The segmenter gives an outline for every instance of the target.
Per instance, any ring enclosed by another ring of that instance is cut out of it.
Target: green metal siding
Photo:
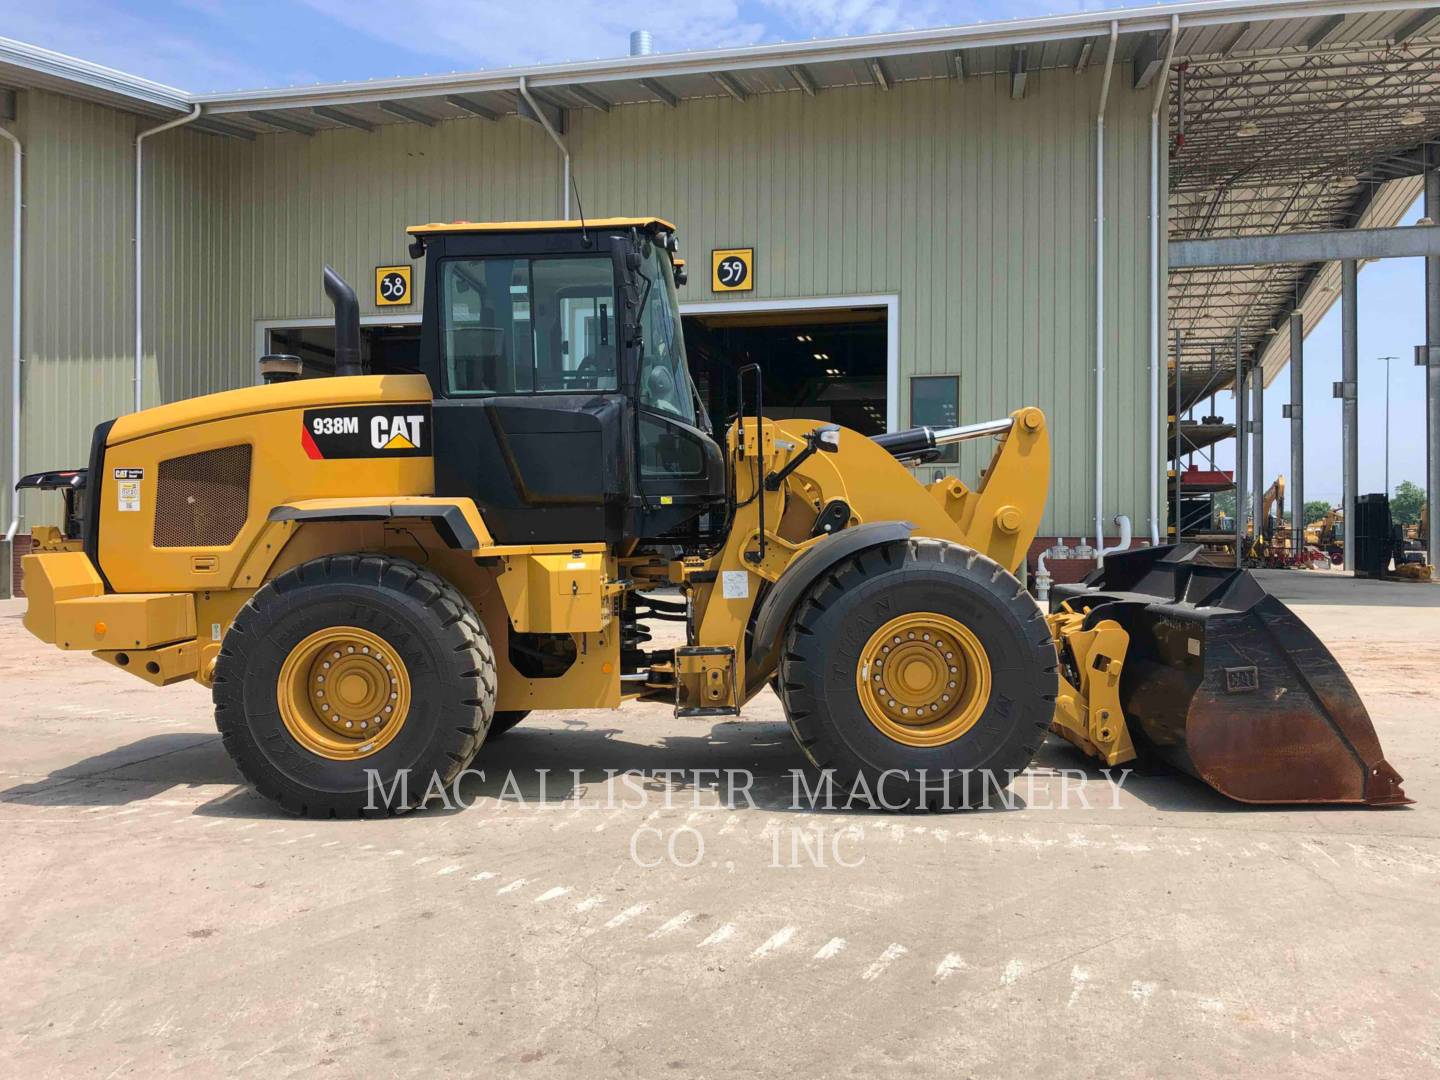
[[[686,302],[711,301],[708,260],[713,247],[754,246],[756,290],[725,301],[898,295],[901,421],[906,424],[911,374],[959,374],[962,420],[984,419],[1036,403],[1051,417],[1055,443],[1053,490],[1045,533],[1093,534],[1094,122],[1099,72],[1032,74],[1024,101],[1011,101],[1004,76],[902,83],[887,93],[871,87],[758,95],[741,104],[720,96],[669,108],[656,104],[572,113],[568,142],[587,215],[653,213],[675,220],[692,272]],[[146,143],[147,398],[167,400],[254,381],[256,323],[328,316],[319,269],[327,260],[356,285],[364,314],[373,314],[373,266],[406,260],[404,226],[428,220],[554,217],[560,206],[560,156],[538,125],[511,119],[384,125],[371,134],[349,130],[260,136],[251,143],[177,130]],[[1107,127],[1107,513],[1128,512],[1142,533],[1146,510],[1148,94],[1112,90]],[[51,351],[77,372],[94,356],[103,371],[97,399],[43,380],[26,415],[85,414],[39,436],[27,435],[26,464],[76,461],[91,422],[125,408],[129,383],[128,237],[132,126],[113,115],[85,132],[91,174],[111,192],[55,191],[61,199],[104,203],[88,230],[60,235],[95,260],[91,234],[103,238],[106,290],[104,345]],[[87,294],[70,286],[61,295],[46,289],[35,322],[67,324],[67,298]],[[972,446],[957,473],[973,477],[979,464]],[[1116,88],[1129,86],[1128,72],[1116,71]]]
[[[12,126],[25,148],[22,359],[22,464],[26,471],[82,464],[94,424],[130,409],[132,394],[132,150],[136,117],[48,92],[28,91],[18,94],[18,121]],[[4,200],[5,356],[9,354],[10,187],[10,161],[5,162]],[[29,525],[53,519],[55,497],[30,494],[24,503]],[[3,422],[8,435],[10,419],[8,392]],[[43,505],[47,511],[38,519],[32,513]]]

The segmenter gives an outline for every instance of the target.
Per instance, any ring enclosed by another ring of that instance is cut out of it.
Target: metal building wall
[[[373,273],[376,265],[408,263],[406,226],[422,222],[463,218],[477,220],[553,218],[559,215],[560,171],[556,150],[540,127],[513,117],[501,121],[455,120],[429,126],[387,123],[368,133],[352,130],[327,131],[310,137],[290,134],[258,137],[254,142],[207,138],[203,150],[218,212],[214,242],[200,258],[208,259],[220,291],[203,308],[179,307],[155,316],[176,338],[202,341],[208,332],[218,336],[203,361],[209,385],[244,385],[255,381],[255,327],[260,321],[330,317],[330,307],[321,286],[321,268],[328,261],[357,289],[363,316],[375,315]],[[391,315],[417,315],[423,292],[422,274],[416,272],[414,305],[386,310]],[[174,373],[161,377],[166,385],[178,385]]]
[[[571,144],[587,212],[659,212],[675,221],[692,268],[686,301],[710,300],[710,249],[756,247],[755,299],[898,293],[901,425],[909,425],[909,375],[959,374],[961,422],[999,417],[1024,404],[1039,404],[1051,420],[1055,445],[1054,483],[1043,534],[1093,535],[1094,119],[1100,72],[1050,71],[1030,75],[1024,100],[1012,101],[1006,76],[903,82],[887,93],[866,85],[807,97],[799,92],[755,97],[741,105],[724,96],[679,107],[641,106],[577,115]],[[1107,508],[1130,514],[1139,533],[1145,522],[1147,281],[1148,93],[1112,92],[1107,123]],[[981,446],[971,445],[955,471],[964,479],[977,476]],[[1128,71],[1121,71],[1115,86],[1129,87]]]
[[[755,300],[898,293],[902,421],[907,424],[910,374],[958,373],[963,420],[987,418],[1031,402],[1047,409],[1055,436],[1055,466],[1046,534],[1093,533],[1093,296],[1094,112],[1099,74],[1032,73],[1024,100],[1011,101],[1005,76],[903,83],[887,93],[871,87],[702,101],[572,113],[569,140],[587,214],[654,213],[676,220],[693,273],[684,300],[709,300],[709,249],[742,245],[756,248]],[[147,400],[170,399],[254,382],[256,325],[265,320],[327,317],[319,269],[328,260],[358,287],[364,314],[374,314],[371,276],[375,265],[406,261],[404,226],[428,220],[552,217],[560,204],[560,157],[539,126],[511,117],[494,123],[478,119],[235,140],[175,130],[146,143]],[[91,289],[69,278],[29,294],[32,329],[54,339],[31,380],[26,465],[77,462],[95,422],[128,408],[130,335],[129,240],[133,121],[112,111],[54,99],[70,127],[43,169],[53,221],[32,210],[35,234],[87,258],[86,278],[106,301],[74,319],[68,310]],[[1128,72],[1118,70],[1107,123],[1107,511],[1129,513],[1142,531],[1146,501],[1147,93],[1130,93]],[[958,471],[972,477],[979,463],[971,456]]]
[[[18,93],[18,119],[12,128],[25,144],[22,369],[22,464],[27,471],[82,464],[94,425],[129,409],[132,397],[132,295],[130,266],[133,211],[132,142],[138,118],[126,113],[39,90]],[[9,352],[10,162],[6,160],[0,194],[5,210],[3,259],[5,284],[4,349]],[[30,494],[23,504],[29,526],[54,519],[53,497]],[[4,429],[10,424],[7,370]],[[5,521],[10,520],[7,491]]]

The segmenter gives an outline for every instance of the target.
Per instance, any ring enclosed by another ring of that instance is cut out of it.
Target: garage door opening
[[[870,436],[888,430],[889,312],[886,307],[857,306],[818,309],[711,311],[697,308],[682,314],[687,351],[695,380],[715,424],[723,424],[737,412],[736,372],[748,362],[761,366],[765,414],[773,419],[804,418],[836,423]]]
[[[418,323],[362,325],[360,329],[362,359],[374,374],[402,374],[419,372],[420,327]],[[335,337],[333,324],[319,324],[310,326],[268,327],[266,336],[265,351],[269,353],[289,354],[299,357],[303,363],[302,378],[327,377],[334,374],[335,360]]]

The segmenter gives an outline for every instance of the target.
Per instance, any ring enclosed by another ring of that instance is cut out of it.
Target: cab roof
[[[448,233],[539,232],[552,231],[579,231],[583,228],[597,230],[638,228],[647,230],[675,232],[676,228],[670,221],[656,217],[610,217],[581,220],[552,220],[497,222],[472,222],[468,221],[436,222],[412,226],[406,230],[407,234],[418,236]]]

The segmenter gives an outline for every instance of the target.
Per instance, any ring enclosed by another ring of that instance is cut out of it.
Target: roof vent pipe
[[[653,51],[653,42],[651,33],[647,30],[633,30],[629,36],[629,55],[634,56],[642,56],[651,55]]]
[[[326,265],[323,272],[324,289],[334,308],[335,342],[334,351],[336,376],[364,375],[368,373],[361,359],[358,299],[352,287],[330,266]]]

